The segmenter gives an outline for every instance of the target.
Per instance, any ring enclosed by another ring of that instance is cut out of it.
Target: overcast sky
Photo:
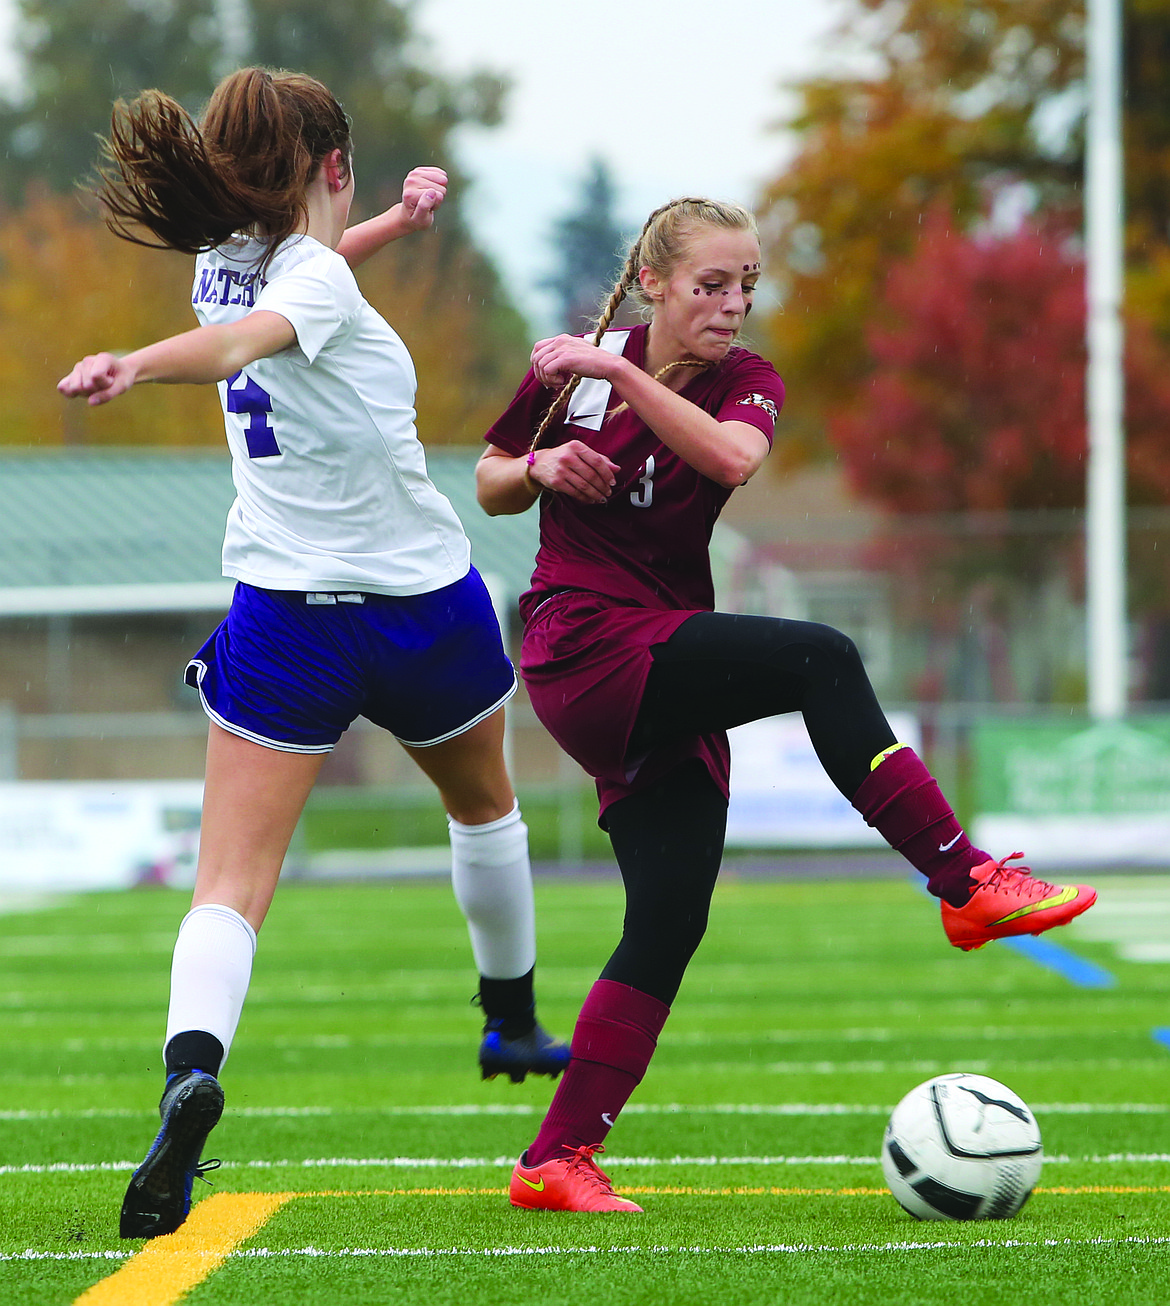
[[[432,40],[438,70],[454,74],[485,66],[509,75],[513,83],[503,127],[460,131],[454,143],[461,167],[474,179],[468,216],[482,244],[495,257],[514,295],[541,327],[551,307],[536,285],[551,269],[550,227],[569,208],[588,161],[596,153],[609,164],[619,188],[621,221],[635,231],[650,210],[675,194],[698,192],[752,204],[763,181],[777,172],[792,147],[772,126],[790,104],[781,86],[837,61],[826,39],[844,0],[466,0],[415,0],[415,22]],[[7,48],[11,0],[0,0],[0,78],[13,67]]]
[[[792,147],[772,126],[791,102],[781,91],[782,84],[834,63],[827,36],[842,8],[839,0],[589,0],[588,4],[550,0],[418,0],[416,22],[432,38],[443,69],[453,73],[484,65],[509,73],[514,80],[504,126],[490,130],[463,130],[455,140],[460,163],[475,179],[471,215],[477,232],[534,318],[549,309],[535,285],[551,266],[550,226],[571,205],[588,159],[596,153],[608,162],[620,189],[621,220],[635,231],[649,211],[673,195],[698,192],[752,204],[763,181],[777,172]]]

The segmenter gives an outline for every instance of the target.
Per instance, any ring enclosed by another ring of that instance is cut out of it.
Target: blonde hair
[[[689,243],[701,226],[749,232],[758,238],[758,230],[753,214],[738,204],[698,197],[684,197],[670,201],[650,214],[639,235],[630,246],[621,272],[597,319],[592,342],[598,346],[626,297],[639,304],[644,318],[652,320],[654,303],[642,287],[639,276],[640,268],[647,267],[661,282],[668,281],[689,251]],[[545,433],[565,409],[581,378],[575,375],[559,392],[535,432],[529,451],[537,449]],[[704,361],[679,359],[669,363],[654,375],[656,380],[677,367],[707,367],[712,365]]]

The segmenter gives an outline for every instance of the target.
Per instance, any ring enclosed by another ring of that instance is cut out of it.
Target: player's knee
[[[448,815],[455,821],[467,826],[480,826],[502,820],[516,808],[516,798],[506,772],[497,775],[489,773],[462,776],[437,786]]]
[[[829,655],[835,663],[851,671],[860,670],[863,666],[861,654],[855,642],[847,634],[828,626],[823,626],[825,647]]]
[[[636,945],[644,954],[657,956],[662,964],[680,966],[684,968],[697,949],[707,931],[708,913],[704,911],[683,911],[658,916],[651,922],[639,922],[628,917],[625,924],[625,937]]]
[[[853,641],[848,635],[836,628],[823,623],[808,622],[803,625],[802,634],[805,640],[832,658],[840,660],[849,660],[860,657]]]
[[[823,623],[801,622],[797,633],[792,631],[791,624],[778,622],[776,628],[776,643],[772,651],[772,657],[778,671],[792,671],[793,652],[804,653],[805,670],[821,671],[834,677],[851,676],[864,669],[861,655],[854,641],[844,632]]]
[[[496,795],[484,795],[477,798],[473,798],[463,795],[456,796],[449,793],[441,793],[447,814],[455,821],[465,826],[476,827],[494,823],[507,817],[515,808],[515,798]]]

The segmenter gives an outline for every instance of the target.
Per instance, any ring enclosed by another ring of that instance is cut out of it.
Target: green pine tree
[[[623,234],[615,215],[616,187],[608,166],[600,157],[593,157],[583,176],[573,211],[555,221],[550,242],[557,255],[558,267],[541,283],[556,295],[561,329],[581,334],[589,329],[601,303],[608,295],[620,271],[622,260]]]

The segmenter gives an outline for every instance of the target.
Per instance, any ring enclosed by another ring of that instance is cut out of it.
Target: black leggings
[[[844,796],[851,798],[868,773],[872,757],[896,741],[872,690],[856,647],[848,637],[825,625],[771,618],[705,612],[687,620],[669,640],[653,649],[654,662],[631,737],[629,753],[633,758],[679,738],[726,729],[748,721],[799,710],[825,771]],[[611,805],[606,814],[608,830],[626,889],[627,904],[622,938],[601,977],[630,985],[670,1005],[706,928],[710,900],[722,858],[727,803],[703,764],[692,760],[676,768],[656,783]]]

